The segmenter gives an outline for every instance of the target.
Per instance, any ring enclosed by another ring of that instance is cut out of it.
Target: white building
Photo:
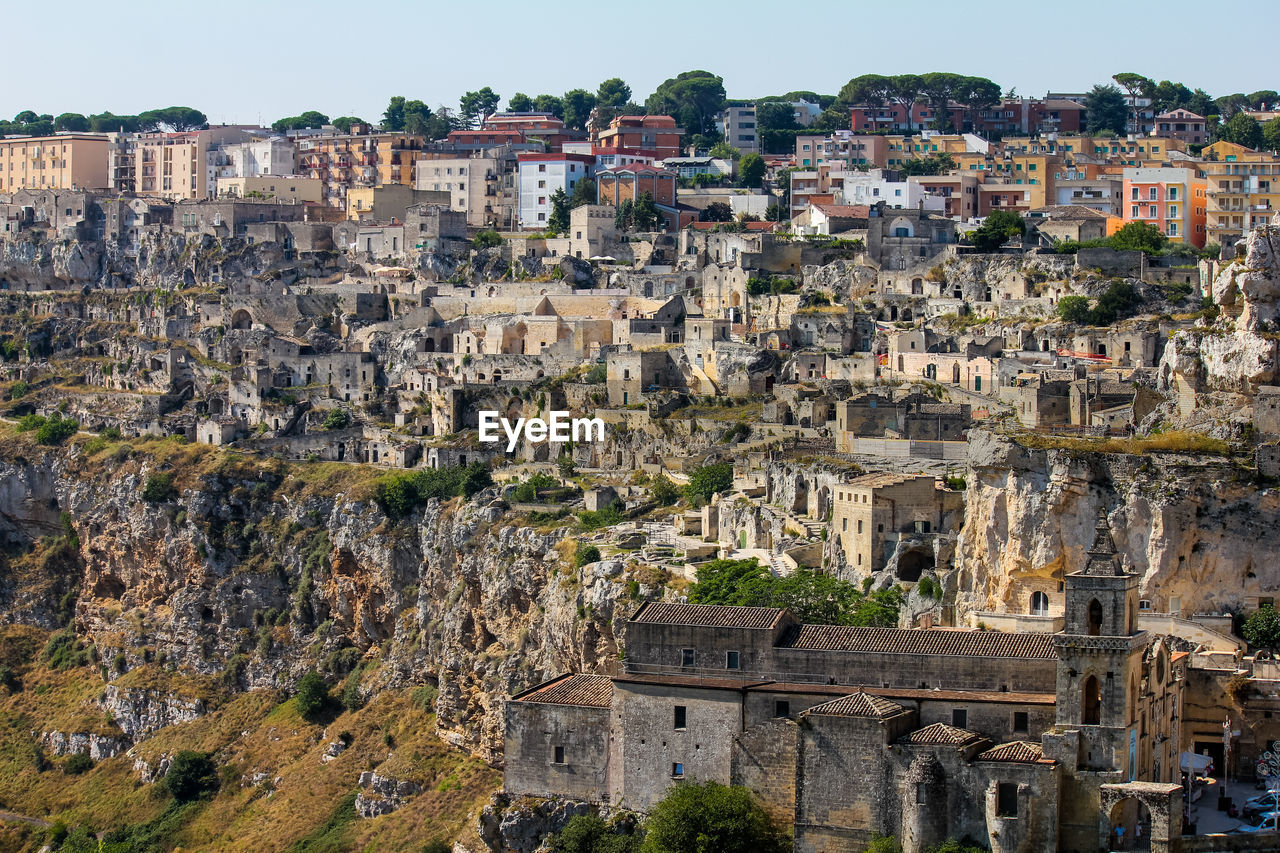
[[[297,148],[292,140],[279,135],[223,145],[222,152],[226,162],[218,177],[255,177],[263,175],[296,175],[297,161]]]
[[[923,202],[925,211],[945,211],[945,199],[929,193],[919,184],[897,179],[898,173],[893,170],[874,169],[867,172],[846,172],[839,175],[843,180],[843,188],[840,195],[843,205],[873,205],[883,200],[890,208],[916,208]],[[832,181],[834,186],[837,176],[833,174]]]
[[[727,144],[744,154],[753,153],[760,153],[761,149],[757,125],[755,105],[746,106],[726,107],[717,119],[719,127]]]
[[[544,154],[529,153],[518,155],[519,223],[522,230],[544,230],[552,211],[552,196],[558,188],[571,196],[578,182],[591,175],[595,160],[593,156],[575,154],[553,153]]]

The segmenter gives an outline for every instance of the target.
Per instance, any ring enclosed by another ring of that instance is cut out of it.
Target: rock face
[[[67,733],[54,731],[41,733],[40,744],[53,755],[58,756],[77,754],[86,754],[96,762],[123,753],[131,746],[131,742],[125,738],[89,733]]]
[[[484,807],[479,818],[479,834],[490,850],[505,853],[533,853],[544,850],[544,841],[548,835],[561,832],[573,817],[595,813],[597,808],[587,803],[563,799],[515,800],[500,792]]]
[[[325,656],[350,649],[356,660],[373,648],[382,662],[366,690],[438,682],[437,724],[440,737],[496,765],[502,760],[502,698],[563,671],[591,671],[617,655],[615,632],[633,608],[624,573],[581,571],[559,556],[564,529],[540,530],[506,523],[494,490],[470,503],[434,501],[399,523],[390,523],[376,504],[339,494],[296,494],[285,476],[269,466],[235,473],[210,473],[168,505],[138,499],[155,462],[141,456],[91,472],[63,453],[49,452],[42,457],[0,464],[0,534],[21,547],[61,533],[61,512],[72,517],[80,546],[54,576],[0,584],[1,618],[55,627],[65,592],[75,601],[75,627],[105,660],[122,659],[132,668],[162,651],[167,666],[218,677],[241,688],[287,688]],[[192,719],[207,711],[202,701],[180,694],[107,685],[101,701],[129,740],[143,739],[159,728]]]
[[[359,784],[362,790],[358,793],[355,802],[356,813],[363,818],[371,818],[390,813],[404,805],[408,798],[420,793],[423,789],[418,784],[379,775],[371,771],[366,771],[360,775]]]
[[[1251,473],[1228,462],[1171,454],[1139,456],[1028,449],[996,434],[975,430],[970,433],[965,523],[958,540],[954,584],[957,591],[957,621],[963,621],[971,610],[997,610],[1028,614],[1032,592],[1046,592],[1052,608],[1062,608],[1058,585],[1064,574],[1083,569],[1098,508],[1107,509],[1120,558],[1127,569],[1142,575],[1141,596],[1159,613],[1175,605],[1184,613],[1238,611],[1249,596],[1267,595],[1280,584],[1280,566],[1268,556],[1280,547],[1280,490],[1257,488]]]

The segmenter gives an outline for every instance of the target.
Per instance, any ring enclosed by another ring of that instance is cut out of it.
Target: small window
[[[1014,712],[1013,717],[1013,728],[1014,732],[1023,733],[1028,731],[1028,712]]]
[[[952,718],[952,725],[957,728],[966,728],[967,724],[967,709],[953,709]]]
[[[691,667],[695,665],[695,650],[690,648],[681,649],[682,660],[681,665],[684,667]]]
[[[554,746],[554,754],[553,763],[558,764],[565,764],[565,746]]]
[[[672,764],[672,769],[671,774],[673,778],[682,778],[684,775],[684,763],[676,762]]]
[[[683,730],[687,728],[687,707],[679,704],[674,707],[674,729],[679,730]]]
[[[788,700],[775,700],[774,716],[778,718],[790,716],[790,705]]]
[[[927,783],[917,783],[916,788],[916,804],[923,804],[927,803],[928,799]]]
[[[738,670],[740,667],[740,653],[737,651],[728,651],[726,654],[726,669],[733,670]]]
[[[999,783],[997,790],[997,816],[1002,817],[1016,817],[1018,813],[1018,789],[1016,783]]]

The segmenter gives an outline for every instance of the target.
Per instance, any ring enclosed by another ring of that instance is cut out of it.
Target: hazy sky
[[[669,0],[632,3],[533,0],[332,2],[140,0],[123,4],[67,0],[63,4],[6,3],[6,64],[11,82],[0,90],[0,118],[22,111],[132,114],[153,107],[188,105],[205,111],[212,122],[266,122],[309,109],[376,120],[392,94],[456,108],[460,93],[487,85],[503,96],[595,88],[606,77],[621,76],[640,102],[665,78],[698,67],[723,76],[729,97],[747,98],[801,89],[830,94],[858,74],[947,71],[988,77],[1025,95],[1084,90],[1122,70],[1205,88],[1212,95],[1280,88],[1280,66],[1259,39],[1274,38],[1280,25],[1280,4],[1270,0],[1232,4],[1231,20],[1248,26],[1231,34],[1199,28],[1207,10],[1203,3],[1175,0],[1157,3],[1080,0],[1074,3],[912,2],[705,3]],[[1253,48],[1218,40],[1254,40]]]

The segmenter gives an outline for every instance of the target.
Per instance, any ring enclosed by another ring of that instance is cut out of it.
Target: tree
[[[534,111],[534,102],[529,96],[523,93],[517,92],[508,99],[508,110],[512,112],[530,112]]]
[[[164,787],[180,803],[193,801],[217,790],[219,785],[216,767],[209,754],[195,751],[185,750],[178,752],[172,759],[168,770],[162,781]]]
[[[685,494],[692,500],[709,501],[714,494],[725,491],[732,486],[733,478],[733,464],[726,462],[710,464],[700,467],[693,471],[685,488]]]
[[[789,102],[757,102],[756,107],[756,119],[757,127],[762,133],[771,130],[799,130],[800,126],[795,119],[795,110]]]
[[[1255,110],[1261,110],[1269,108],[1274,108],[1280,100],[1280,93],[1275,90],[1260,90],[1247,95],[1247,100],[1250,107]]]
[[[719,853],[783,853],[790,849],[785,835],[774,825],[760,802],[748,789],[738,786],[725,786],[715,782],[700,784],[684,783],[674,786],[654,808],[645,824],[646,835],[640,850],[644,853],[700,853],[704,851]]]
[[[721,141],[712,146],[708,152],[711,157],[724,160],[737,161],[742,157],[742,153],[727,142]]]
[[[351,416],[348,410],[340,407],[332,410],[328,414],[324,419],[321,425],[323,430],[339,430],[344,429],[351,423]]]
[[[1108,84],[1097,84],[1088,93],[1085,100],[1087,129],[1089,133],[1097,133],[1103,131],[1111,131],[1117,134],[1125,134],[1127,125],[1129,109],[1123,94],[1118,87]]]
[[[1089,298],[1079,295],[1070,295],[1061,297],[1056,307],[1057,316],[1064,321],[1074,323],[1083,323],[1087,321],[1089,316]]]
[[[1188,108],[1194,96],[1193,92],[1183,84],[1165,80],[1155,85],[1151,95],[1152,108],[1157,114],[1170,111],[1179,108]]]
[[[927,100],[934,115],[934,129],[944,132],[952,131],[950,103],[954,100],[965,79],[962,75],[948,72],[930,72],[921,76],[921,93]]]
[[[983,109],[999,104],[1001,96],[1001,86],[985,77],[965,77],[957,84],[954,96],[955,100],[964,105],[969,116],[969,128],[975,131],[978,126],[978,114]]]
[[[314,722],[317,717],[324,712],[329,703],[329,689],[320,675],[312,669],[302,676],[297,683],[296,691],[298,711],[303,718]]]
[[[1267,150],[1274,151],[1280,151],[1280,118],[1273,118],[1262,125],[1262,131],[1263,147]]]
[[[733,220],[734,216],[731,206],[725,202],[717,201],[710,204],[702,210],[699,217],[700,221],[707,222],[727,222]]]
[[[1136,221],[1127,223],[1108,239],[1112,249],[1123,251],[1137,250],[1152,254],[1157,254],[1162,250],[1167,242],[1167,238],[1158,227],[1144,222]]]
[[[332,120],[333,126],[345,134],[350,134],[353,126],[358,124],[363,125],[368,124],[363,119],[353,116],[341,116]]]
[[[536,97],[534,101],[534,111],[549,113],[563,120],[565,111],[564,104],[561,98],[554,95],[543,94]]]
[[[325,114],[312,110],[296,116],[279,119],[271,125],[272,129],[279,133],[284,133],[290,130],[309,128],[314,128],[318,129],[329,123],[329,118]]]
[[[1113,80],[1128,93],[1128,103],[1131,119],[1127,126],[1130,132],[1138,133],[1138,121],[1137,117],[1138,109],[1137,98],[1142,97],[1151,97],[1155,89],[1155,84],[1148,78],[1132,72],[1124,72],[1113,75]]]
[[[90,124],[88,119],[84,115],[76,113],[64,113],[56,117],[54,124],[56,130],[61,131],[84,132],[90,130]]]
[[[1131,314],[1134,308],[1142,303],[1142,298],[1128,281],[1113,281],[1097,300],[1089,315],[1089,324],[1101,326],[1109,325],[1122,318]]]
[[[589,121],[596,102],[595,95],[583,89],[574,89],[565,93],[563,97],[563,121],[567,127],[578,130],[585,130]]]
[[[899,163],[899,171],[903,174],[909,176],[913,175],[928,176],[945,174],[955,168],[955,161],[950,153],[945,152],[935,155],[931,155],[925,158],[911,158]]]
[[[395,132],[403,132],[405,120],[404,113],[406,99],[402,96],[392,96],[390,100],[388,106],[384,112],[381,125],[382,131]]]
[[[650,486],[650,492],[654,500],[661,506],[669,506],[675,503],[679,498],[680,492],[673,482],[663,474],[659,473],[654,478]]]
[[[1233,94],[1221,96],[1213,101],[1218,109],[1221,116],[1225,118],[1229,118],[1238,112],[1248,107],[1248,98],[1242,93],[1233,93]]]
[[[1253,649],[1280,650],[1280,615],[1272,605],[1265,605],[1245,619],[1242,628],[1242,635]]]
[[[981,252],[992,252],[1004,245],[1011,237],[1024,235],[1025,231],[1025,223],[1020,215],[1011,211],[997,210],[988,215],[981,226],[970,234],[970,238],[974,246]]]
[[[758,153],[751,153],[742,157],[738,164],[738,172],[740,184],[744,187],[753,188],[759,187],[767,169],[764,159]]]
[[[632,95],[632,90],[622,79],[614,77],[604,80],[599,86],[595,96],[595,110],[592,125],[594,129],[602,129],[609,126],[614,117],[623,113],[627,108]]]
[[[865,106],[875,109],[881,108],[893,98],[895,89],[892,78],[876,74],[866,74],[852,79],[842,87],[837,97],[836,103],[843,107],[856,106]]]
[[[138,116],[139,122],[139,130],[167,129],[172,132],[182,132],[202,129],[207,126],[207,118],[204,113],[189,107],[179,106],[172,106],[167,108],[145,111]]]
[[[713,135],[717,133],[714,118],[725,107],[726,95],[722,78],[704,70],[694,70],[681,73],[664,81],[646,101],[645,105],[650,115],[671,115],[691,135]]]
[[[481,125],[486,117],[496,111],[497,106],[501,99],[490,87],[486,86],[476,91],[468,91],[460,98],[459,107],[459,116],[464,126],[470,128],[477,127]]]
[[[911,74],[895,75],[890,78],[892,85],[891,100],[904,108],[907,119],[908,130],[914,130],[913,106],[922,96],[924,84],[922,76]]]
[[[1214,112],[1216,105],[1212,97],[1204,89],[1198,88],[1192,91],[1191,99],[1183,106],[1192,112],[1202,116],[1208,116]]]
[[[631,853],[639,849],[641,839],[639,835],[634,833],[619,834],[597,815],[575,815],[568,823],[556,839],[552,848],[557,853]]]
[[[575,558],[575,564],[580,568],[588,564],[601,561],[601,553],[598,547],[594,545],[587,545],[578,549]]]
[[[558,234],[567,232],[570,226],[569,217],[570,206],[568,197],[563,188],[558,188],[551,194],[551,203],[552,209],[547,221],[547,230]]]
[[[582,178],[575,185],[573,193],[570,199],[570,209],[574,209],[581,206],[595,204],[597,201],[597,184],[593,179],[587,178]]]
[[[631,229],[633,224],[632,217],[634,205],[631,199],[624,199],[617,207],[615,215],[615,228],[620,231],[626,231]]]
[[[1237,112],[1228,119],[1218,130],[1217,135],[1219,139],[1234,143],[1252,149],[1262,148],[1264,139],[1262,128],[1256,118],[1244,112]]]

